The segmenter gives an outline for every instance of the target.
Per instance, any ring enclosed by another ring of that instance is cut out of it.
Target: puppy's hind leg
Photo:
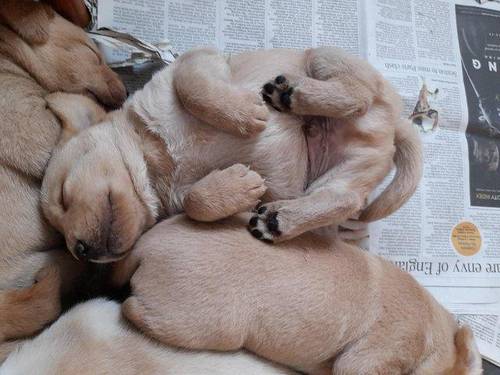
[[[306,191],[307,195],[296,199],[278,201],[267,203],[258,208],[249,223],[249,228],[253,236],[267,242],[279,242],[293,238],[308,231],[331,225],[338,225],[357,215],[365,205],[368,195],[381,181],[390,169],[390,163],[383,163],[377,151],[370,153],[365,150],[363,154],[351,160],[347,160],[330,170],[314,182]]]
[[[289,111],[301,115],[321,116],[339,118],[360,116],[367,112],[377,93],[379,85],[379,75],[368,63],[347,54],[340,49],[325,47],[306,51],[306,67],[307,77],[282,74],[264,85],[262,92],[264,100],[278,110]]]
[[[238,136],[252,136],[264,130],[268,116],[268,111],[261,98],[258,94],[235,85],[231,83],[231,70],[225,58],[212,49],[199,49],[184,54],[176,61],[173,82],[178,97],[186,110],[199,119],[219,129]]]

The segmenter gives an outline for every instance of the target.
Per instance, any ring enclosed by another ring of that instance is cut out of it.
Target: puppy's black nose
[[[78,240],[76,243],[74,250],[75,251],[75,255],[81,260],[87,260],[89,256],[89,252],[90,248],[89,247],[85,242]]]

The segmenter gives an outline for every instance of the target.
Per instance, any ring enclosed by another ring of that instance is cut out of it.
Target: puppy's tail
[[[393,213],[409,200],[417,188],[422,174],[422,153],[420,137],[418,132],[408,120],[401,120],[396,127],[395,140],[396,151],[394,157],[394,161],[396,168],[396,172],[392,181],[385,189],[361,214],[359,220],[367,222],[375,221],[385,217]]]

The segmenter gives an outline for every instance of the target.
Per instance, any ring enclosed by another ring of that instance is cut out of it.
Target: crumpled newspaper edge
[[[87,25],[87,30],[91,30],[95,27],[97,20],[97,0],[84,0],[85,5],[87,8],[89,12],[91,19],[91,20],[88,26]]]
[[[146,42],[129,34],[110,29],[97,29],[97,0],[84,0],[86,6],[92,19],[87,27],[87,32],[92,39],[98,43],[109,48],[125,51],[130,51],[130,57],[125,60],[117,62],[109,63],[110,67],[114,68],[119,67],[131,66],[154,61],[161,61],[167,65],[171,64],[178,55],[169,41],[167,40],[154,44]]]

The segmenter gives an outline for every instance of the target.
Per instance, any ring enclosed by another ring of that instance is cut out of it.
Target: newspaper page
[[[195,47],[212,46],[228,53],[260,48],[278,48],[282,47],[301,48],[324,45],[335,45],[356,54],[360,54],[360,23],[361,5],[360,1],[323,0],[299,0],[290,2],[285,0],[257,0],[251,1],[229,0],[108,0],[98,2],[97,28],[105,27],[131,34],[150,43],[155,43],[168,38],[176,50],[181,53]]]
[[[472,325],[482,354],[491,361],[500,362],[500,332],[499,328],[500,300],[500,213],[499,206],[500,172],[499,168],[500,92],[500,24],[500,5],[490,2],[480,5],[477,1],[403,0],[378,0],[366,3],[365,12],[371,16],[366,20],[366,56],[394,85],[403,97],[407,115],[420,132],[423,143],[424,163],[424,175],[417,192],[405,206],[393,215],[370,226],[369,247],[371,251],[389,259],[404,270],[410,272],[442,303],[453,312],[460,314],[489,314],[485,315],[459,315],[460,320]]]
[[[496,315],[459,315],[458,318],[462,323],[466,323],[473,329],[478,346],[479,349],[482,356],[498,366],[500,366],[500,317]]]
[[[359,55],[361,50],[360,31],[361,0],[349,2],[338,0],[300,0],[291,2],[284,0],[259,0],[251,1],[229,0],[107,0],[98,2],[96,29],[106,28],[131,35],[148,43],[157,44],[168,39],[176,52],[181,53],[193,48],[203,46],[211,46],[228,54],[250,49],[265,48],[307,48],[313,46],[334,45]],[[142,66],[136,65],[115,69],[123,79],[130,93],[144,85],[155,71],[164,67],[157,62]],[[130,56],[130,50],[103,49],[108,62],[122,61]]]
[[[498,146],[500,138],[495,138],[500,126],[499,116],[500,72],[488,71],[492,64],[500,63],[500,4],[495,5],[496,10],[476,6],[476,1],[463,1],[469,5],[463,6],[452,1],[428,0],[377,0],[367,3],[367,46],[368,58],[396,87],[404,98],[407,115],[420,132],[423,143],[424,165],[423,179],[416,193],[404,207],[395,214],[370,226],[370,250],[389,259],[414,276],[424,285],[429,287],[470,288],[472,293],[480,293],[483,288],[497,288],[494,293],[486,292],[492,303],[500,302],[500,224],[499,193],[500,171],[498,167]]]

